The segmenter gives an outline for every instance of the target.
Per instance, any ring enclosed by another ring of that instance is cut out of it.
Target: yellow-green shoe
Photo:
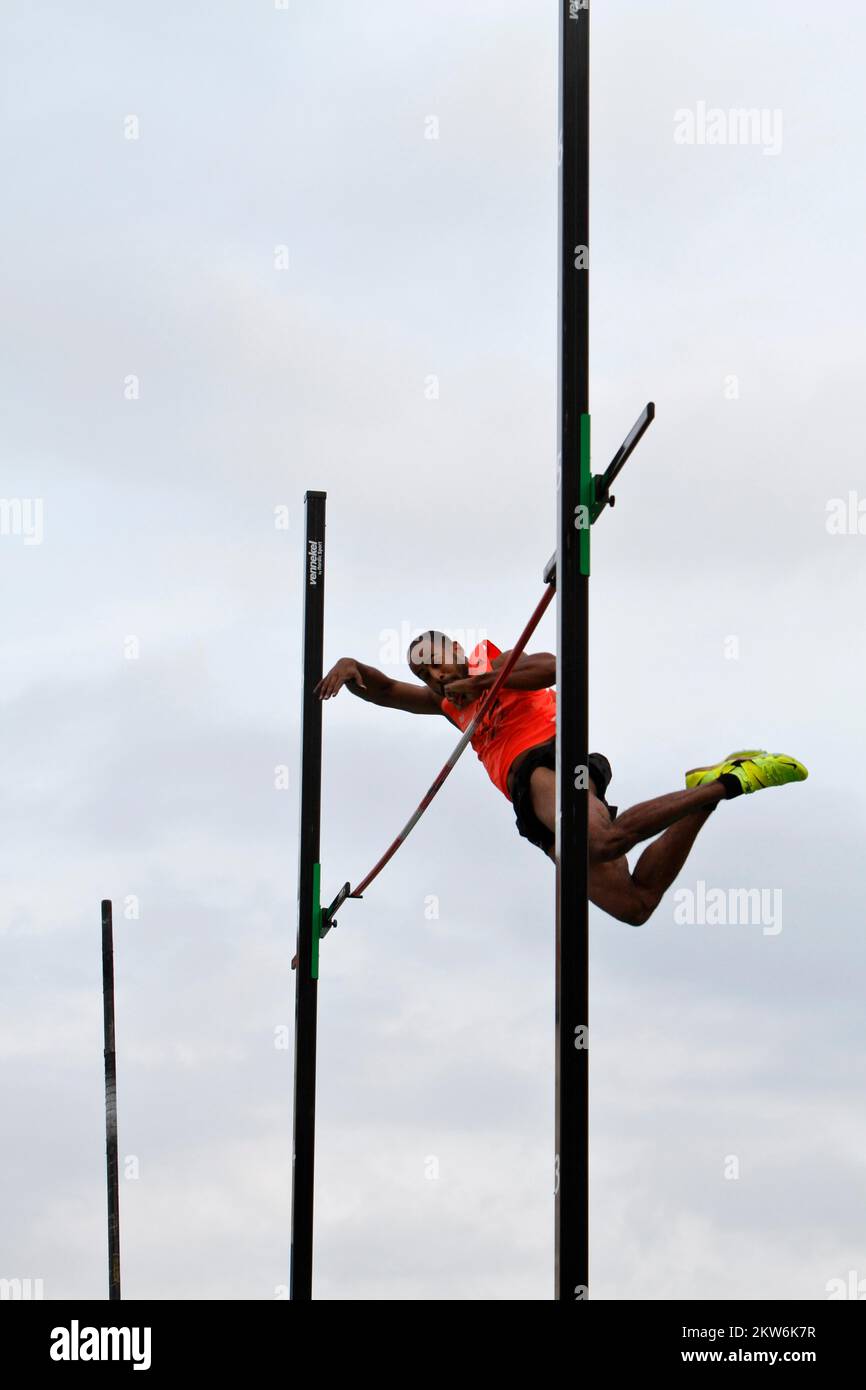
[[[687,789],[692,789],[700,785],[706,784],[715,780],[725,771],[730,770],[729,765],[739,759],[751,759],[765,754],[767,750],[747,750],[729,754],[726,758],[717,764],[696,768],[687,772],[685,780]]]
[[[725,774],[733,775],[740,784],[744,793],[751,793],[769,787],[806,780],[808,772],[804,765],[788,755],[770,754],[763,750],[751,750],[731,754],[717,765],[693,769],[686,774],[686,787],[692,788],[712,782]]]

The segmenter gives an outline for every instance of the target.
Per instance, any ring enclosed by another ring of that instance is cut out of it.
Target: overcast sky
[[[555,0],[166,2],[3,4],[2,498],[6,501],[0,547],[4,601],[0,948],[0,1278],[42,1278],[46,1297],[104,1297],[106,1282],[99,899],[115,900],[124,1295],[133,1298],[274,1298],[288,1283],[292,1032],[304,489],[328,490],[326,663],[348,654],[396,673],[393,644],[428,625],[511,644],[537,601],[554,539],[556,424],[557,9]],[[807,0],[736,0],[726,5],[596,0],[593,11],[592,393],[594,464],[602,468],[649,398],[659,413],[594,536],[591,734],[615,767],[611,798],[621,806],[682,786],[684,770],[748,746],[793,753],[810,766],[810,782],[722,806],[702,834],[677,887],[640,931],[592,911],[592,1296],[607,1299],[825,1299],[830,1280],[866,1279],[863,840],[864,511],[863,7],[840,0],[832,24]],[[515,832],[511,808],[469,754],[399,857],[322,946],[315,1295],[335,1299],[549,1299],[553,1285],[553,866]],[[371,708],[344,694],[325,709],[324,897],[370,868],[455,743],[449,724]],[[760,921],[678,921],[709,894],[757,889],[773,910]],[[758,109],[764,123],[747,143],[707,143],[711,110]],[[552,613],[533,646],[553,649]]]

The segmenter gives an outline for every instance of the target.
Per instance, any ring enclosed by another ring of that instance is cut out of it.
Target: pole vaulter
[[[611,488],[655,417],[655,406],[647,405],[603,475],[592,475],[590,455],[589,366],[589,0],[560,0],[559,458],[557,472],[557,547],[543,573],[546,590],[513,647],[504,653],[485,641],[470,656],[442,632],[426,632],[411,642],[407,658],[415,683],[397,681],[353,658],[342,658],[323,675],[325,547],[325,493],[306,496],[305,598],[300,847],[296,973],[291,1298],[303,1301],[312,1297],[316,1034],[319,946],[347,900],[360,898],[407,840],[470,743],[496,786],[513,803],[518,831],[556,865],[555,1096],[555,1298],[581,1301],[589,1296],[589,900],[619,921],[638,927],[648,920],[684,866],[696,837],[721,802],[766,788],[804,780],[808,773],[796,759],[751,748],[686,772],[684,787],[618,813],[605,796],[613,774],[605,755],[589,752],[589,593],[591,528],[614,499]],[[346,881],[327,908],[320,902],[320,844],[322,703],[344,688],[367,702],[419,714],[443,716],[462,731],[457,746],[396,838],[354,888]],[[557,656],[526,653],[526,647],[557,592]],[[625,855],[647,840],[652,840],[632,869]]]

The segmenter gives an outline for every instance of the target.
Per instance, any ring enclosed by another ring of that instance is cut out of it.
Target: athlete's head
[[[459,643],[440,632],[431,630],[420,634],[410,644],[407,655],[408,663],[412,672],[440,697],[445,697],[449,682],[468,678],[469,673],[467,657]]]

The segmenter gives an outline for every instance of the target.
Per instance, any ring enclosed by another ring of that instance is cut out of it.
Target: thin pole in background
[[[101,904],[104,1048],[108,1238],[109,1282],[109,1300],[117,1302],[121,1297],[118,1149],[116,1075],[114,977],[112,903],[104,899]]]

